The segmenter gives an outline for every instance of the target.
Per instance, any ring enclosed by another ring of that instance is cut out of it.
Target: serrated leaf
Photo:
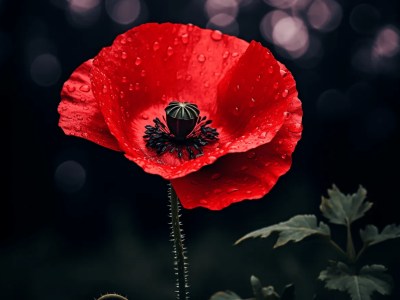
[[[314,235],[330,236],[330,227],[321,221],[318,226],[316,217],[313,215],[298,215],[286,221],[260,229],[249,233],[244,236],[234,243],[237,244],[247,239],[252,238],[258,238],[256,237],[266,238],[274,232],[278,232],[279,234],[277,241],[273,247],[276,248],[284,245],[290,241],[298,242],[309,236]]]
[[[381,242],[385,241],[389,239],[400,238],[400,226],[394,225],[396,224],[390,224],[392,225],[387,225],[382,231],[380,234],[376,226],[372,225],[367,225],[365,229],[365,230],[360,229],[360,236],[365,245],[368,245],[366,246],[377,244]]]
[[[320,205],[320,209],[323,214],[331,223],[343,225],[351,224],[351,223],[360,218],[372,207],[372,203],[368,201],[365,201],[367,192],[362,186],[359,186],[357,192],[351,195],[350,194],[344,195],[334,184],[332,189],[328,189],[328,198],[323,197]]]
[[[231,291],[224,291],[226,292],[220,291],[211,296],[210,300],[242,300],[242,298],[233,292]]]
[[[354,274],[347,265],[341,262],[334,262],[325,270],[321,272],[318,278],[319,279],[325,282],[325,287],[329,289],[344,291],[350,295],[352,300],[370,300],[372,292],[377,292],[383,295],[387,295],[390,294],[392,285],[392,278],[384,271],[388,270],[382,265],[367,265],[363,267],[358,274]]]

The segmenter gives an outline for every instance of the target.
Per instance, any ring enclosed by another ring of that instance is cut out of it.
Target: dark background
[[[167,214],[166,182],[157,176],[147,174],[120,154],[82,139],[65,136],[57,125],[59,94],[63,83],[78,65],[97,54],[102,47],[110,44],[117,35],[136,25],[150,21],[192,23],[202,27],[216,28],[249,41],[253,39],[261,41],[294,73],[304,110],[304,134],[294,154],[292,168],[262,200],[241,202],[218,212],[203,209],[183,210],[183,218],[189,253],[192,299],[205,299],[218,290],[232,289],[245,298],[251,295],[249,276],[255,274],[265,285],[272,284],[280,291],[289,281],[296,284],[299,299],[310,299],[316,291],[325,299],[339,299],[339,293],[326,293],[316,278],[328,259],[336,257],[329,247],[316,239],[273,250],[274,239],[249,241],[232,247],[234,241],[249,231],[285,220],[296,214],[318,213],[319,199],[334,182],[346,193],[354,193],[360,183],[368,189],[368,199],[375,204],[364,219],[356,222],[354,230],[358,247],[357,231],[371,222],[382,228],[386,224],[399,222],[399,128],[400,76],[399,1],[246,0],[206,1],[199,0],[177,1],[144,1],[124,0],[84,0],[10,1],[0,0],[0,76],[3,126],[2,161],[5,191],[1,193],[0,260],[0,298],[43,300],[92,299],[106,292],[118,292],[132,299],[173,299],[174,280]],[[362,263],[385,263],[396,282],[393,299],[400,298],[400,241],[393,240],[368,250]],[[290,22],[277,24],[288,32],[301,28],[292,38],[301,38],[291,44],[274,45],[282,34],[269,39],[267,14],[281,8]],[[281,49],[298,45],[308,37],[309,43],[307,50],[286,51]],[[344,245],[344,228],[337,228],[332,234]]]

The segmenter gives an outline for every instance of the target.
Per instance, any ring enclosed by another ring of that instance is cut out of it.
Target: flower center
[[[158,156],[168,151],[171,153],[175,152],[179,158],[183,157],[185,152],[190,160],[203,155],[202,147],[218,139],[218,134],[217,130],[209,126],[212,121],[200,116],[200,112],[196,104],[174,101],[169,103],[165,109],[166,115],[162,122],[158,117],[153,120],[155,126],[146,125],[145,135],[143,137],[146,141],[146,146],[155,150]]]

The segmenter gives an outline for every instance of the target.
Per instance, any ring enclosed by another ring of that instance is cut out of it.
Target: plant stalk
[[[184,237],[183,232],[181,227],[180,216],[180,209],[179,200],[176,193],[171,184],[170,183],[169,190],[170,211],[171,223],[171,239],[173,243],[174,262],[174,266],[176,277],[176,288],[177,286],[176,295],[178,300],[185,300],[189,299],[188,282],[188,276],[186,250],[184,246]]]
[[[348,258],[350,262],[354,262],[356,259],[356,254],[352,237],[351,230],[351,226],[350,222],[347,222],[346,226],[347,230],[347,242],[346,251]]]

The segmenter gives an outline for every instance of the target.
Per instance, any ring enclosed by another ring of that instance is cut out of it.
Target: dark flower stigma
[[[182,102],[172,101],[166,108],[166,119],[164,116],[162,122],[157,116],[153,121],[155,126],[145,125],[145,134],[143,137],[146,141],[146,146],[155,150],[158,155],[168,152],[177,154],[178,158],[182,158],[186,152],[190,160],[203,155],[202,147],[218,139],[219,134],[216,129],[209,126],[212,121],[207,119],[205,116],[201,117],[197,105],[186,102]]]

